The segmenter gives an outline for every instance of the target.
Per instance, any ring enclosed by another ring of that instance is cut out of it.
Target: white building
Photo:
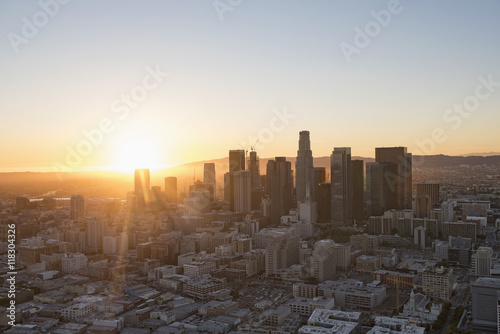
[[[87,265],[88,258],[83,254],[81,253],[65,253],[61,261],[62,268],[62,272],[65,273],[72,273],[78,270],[85,268]]]
[[[334,248],[336,243],[332,240],[328,239],[317,241],[314,245],[313,251],[310,260],[310,276],[316,278],[318,282],[322,282],[326,280],[333,280],[336,272],[335,253]]]

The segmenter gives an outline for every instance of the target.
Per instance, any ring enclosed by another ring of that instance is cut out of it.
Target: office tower
[[[230,199],[231,193],[230,188],[231,184],[230,177],[230,173],[228,172],[224,174],[224,201],[228,203],[230,203]]]
[[[342,224],[347,225],[352,223],[352,197],[351,156],[351,149],[348,147],[336,147],[332,153],[331,158],[331,210],[332,208],[331,217],[333,224]]]
[[[423,226],[419,226],[414,229],[414,244],[419,246],[420,249],[425,249],[425,242],[426,228]]]
[[[260,210],[260,208],[265,191],[263,185],[262,187],[261,179],[259,163],[259,159],[257,154],[258,153],[252,150],[250,153],[250,158],[248,161],[248,169],[250,173],[251,183],[251,210]]]
[[[84,217],[84,200],[83,196],[79,195],[74,195],[71,197],[70,218],[73,219],[77,219],[83,217]]]
[[[474,253],[471,257],[471,263],[472,275],[481,276],[491,276],[491,268],[493,263],[496,262],[496,257],[493,256],[493,249],[490,247],[479,247]]]
[[[395,166],[395,170],[385,170],[384,177],[389,192],[396,202],[388,204],[396,207],[387,207],[386,210],[391,209],[412,209],[412,155],[408,153],[406,147],[375,148],[375,158],[376,162]]]
[[[327,280],[334,280],[336,271],[335,254],[335,249],[334,251],[335,243],[333,240],[327,239],[329,240],[320,240],[315,243],[313,249],[312,254],[310,258],[310,276],[316,278],[320,283]]]
[[[440,185],[439,183],[421,183],[417,184],[417,198],[421,196],[429,196],[431,206],[433,207],[439,204]]]
[[[334,248],[335,260],[336,268],[339,270],[346,270],[350,267],[351,263],[351,246],[348,244],[335,244]]]
[[[149,192],[150,188],[150,173],[149,169],[136,169],[134,174],[135,190],[136,194],[141,193],[145,195]]]
[[[166,202],[168,203],[172,203],[176,204],[177,202],[177,177],[167,177],[164,179],[165,183],[165,194]]]
[[[351,160],[352,193],[352,217],[358,224],[362,222],[365,218],[364,209],[364,160]]]
[[[257,152],[251,150],[250,154],[250,158],[248,162],[248,169],[250,173],[251,181],[251,187],[252,189],[261,187],[260,176],[259,157],[258,159]]]
[[[241,170],[245,170],[245,150],[230,150],[229,153],[229,196],[230,210],[234,212],[234,173]]]
[[[205,163],[204,166],[204,174],[203,183],[208,186],[212,188],[212,196],[213,194],[212,200],[213,202],[216,198],[216,178],[215,163]]]
[[[396,200],[395,193],[390,189],[393,189],[394,179],[386,176],[393,176],[397,171],[397,165],[382,163],[372,162],[370,163],[366,163],[366,174],[367,196],[366,200],[367,212],[367,216],[381,216],[385,211],[396,208]]]
[[[282,231],[274,231],[268,236],[267,241],[265,259],[265,270],[266,276],[276,275],[280,269],[285,269],[291,266],[291,265],[300,263],[299,248],[300,244],[298,235],[293,235],[290,231],[286,232]]]
[[[233,178],[234,184],[234,212],[243,213],[243,214],[251,212],[251,175],[250,171],[246,170],[241,170],[243,171],[234,172]]]
[[[500,290],[500,278],[485,277],[481,277],[470,283],[470,287],[472,298],[472,329],[480,333],[486,332],[487,333],[492,333],[497,332],[498,324],[498,313],[497,309],[498,301],[498,293]]]
[[[269,160],[267,164],[266,183],[266,193],[270,196],[271,202],[271,224],[280,224],[281,216],[288,214],[292,206],[293,176],[290,162],[286,161],[286,157],[276,157],[275,160]]]
[[[312,152],[310,148],[310,144],[309,131],[301,131],[299,134],[299,148],[297,152],[296,167],[296,198],[297,202],[301,202],[305,200],[306,196],[307,187],[309,187],[311,201],[314,201],[314,172],[313,159]]]
[[[86,252],[91,253],[99,253],[102,249],[102,243],[106,230],[106,220],[99,220],[94,218],[87,220],[86,228],[87,242],[86,248]]]
[[[316,201],[319,201],[319,194],[318,196],[319,189],[319,185],[326,182],[326,171],[325,167],[314,167],[314,187],[313,189],[314,195],[313,195]]]
[[[318,186],[317,206],[317,210],[318,216],[317,220],[321,223],[325,223],[331,220],[331,183],[320,183]]]

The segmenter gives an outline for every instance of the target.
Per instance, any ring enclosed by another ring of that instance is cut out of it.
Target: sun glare
[[[121,140],[117,151],[116,166],[119,170],[129,171],[140,168],[153,168],[159,166],[159,158],[160,156],[159,151],[155,142],[146,137],[141,136],[139,137],[135,137],[125,138]]]

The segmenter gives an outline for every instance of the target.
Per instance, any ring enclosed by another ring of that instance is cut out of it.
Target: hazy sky
[[[500,46],[500,2],[492,0],[479,1],[352,1],[239,0],[117,1],[79,0],[8,1],[0,1],[0,153],[0,170],[37,170],[57,164],[79,169],[89,166],[125,165],[132,167],[173,164],[227,156],[227,150],[251,146],[260,137],[257,148],[261,157],[296,156],[299,130],[310,130],[314,157],[329,155],[335,146],[351,146],[353,155],[373,156],[376,146],[405,146],[415,154],[459,154],[500,151]],[[89,147],[83,132],[101,127],[108,131],[102,138],[96,135]],[[133,92],[137,98],[128,107],[120,100]],[[275,115],[285,111],[294,116],[284,120]],[[157,75],[156,82],[149,72],[168,72],[169,76]],[[68,149],[80,155],[67,161]],[[447,109],[466,103],[466,109]]]

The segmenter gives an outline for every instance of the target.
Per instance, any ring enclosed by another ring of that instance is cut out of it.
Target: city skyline
[[[329,155],[333,147],[350,146],[355,156],[373,157],[373,147],[405,146],[416,155],[438,154],[459,155],[500,151],[496,125],[500,121],[498,85],[500,77],[498,34],[500,30],[495,14],[500,5],[493,1],[482,2],[480,7],[466,1],[431,3],[399,1],[324,3],[313,6],[298,2],[286,6],[280,3],[242,2],[224,11],[210,3],[152,2],[147,4],[130,1],[100,3],[96,1],[76,2],[61,1],[50,7],[36,3],[0,3],[0,34],[4,35],[0,60],[2,97],[0,107],[4,127],[0,139],[0,148],[3,153],[0,171],[53,171],[55,162],[64,165],[68,151],[77,150],[83,141],[91,141],[85,152],[70,170],[155,168],[224,157],[228,149],[242,146],[249,151],[253,144],[261,157],[294,156],[296,134],[305,128],[312,133],[311,148],[317,157]]]

